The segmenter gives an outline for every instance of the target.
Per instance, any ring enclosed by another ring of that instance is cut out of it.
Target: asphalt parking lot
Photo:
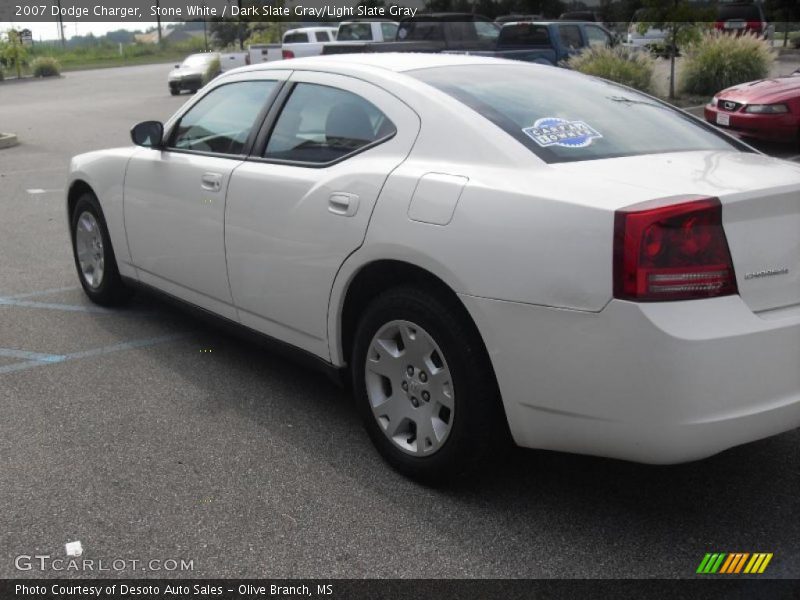
[[[741,447],[701,462],[661,468],[555,453],[517,450],[491,476],[443,489],[427,489],[391,472],[373,450],[345,393],[320,374],[225,333],[154,298],[140,294],[124,310],[104,310],[90,304],[79,288],[69,246],[63,195],[69,156],[82,152],[129,143],[128,130],[138,120],[168,118],[188,97],[170,98],[165,81],[170,64],[69,73],[61,79],[0,84],[0,129],[16,131],[23,143],[0,154],[0,577],[85,576],[91,573],[16,570],[15,556],[41,554],[65,558],[65,543],[80,540],[86,559],[193,560],[192,572],[121,570],[122,576],[263,577],[546,577],[691,577],[706,552],[774,552],[766,577],[800,577],[800,430]]]

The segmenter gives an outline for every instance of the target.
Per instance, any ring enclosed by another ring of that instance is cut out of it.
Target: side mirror
[[[158,121],[146,121],[138,124],[133,127],[130,132],[133,143],[139,146],[149,147],[153,148],[161,146],[163,135],[163,124]]]

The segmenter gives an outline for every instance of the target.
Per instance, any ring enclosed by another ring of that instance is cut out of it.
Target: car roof
[[[349,70],[362,71],[366,68],[371,70],[399,72],[438,67],[485,64],[494,65],[500,63],[525,64],[515,61],[479,56],[431,53],[396,52],[398,53],[366,53],[327,55],[292,59],[252,65],[235,69],[236,73],[258,70],[282,69],[327,70],[341,72]]]

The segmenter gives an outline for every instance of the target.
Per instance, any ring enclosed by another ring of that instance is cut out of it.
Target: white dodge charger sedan
[[[562,69],[478,57],[410,54],[373,54],[310,58],[245,67],[216,78],[165,123],[149,121],[132,128],[134,146],[85,154],[72,159],[68,185],[67,208],[78,275],[88,296],[100,305],[121,302],[135,285],[148,286],[291,347],[348,376],[368,433],[385,459],[406,474],[432,480],[465,470],[510,435],[518,445],[657,463],[689,461],[800,426],[800,165],[770,158],[686,114],[630,89]]]

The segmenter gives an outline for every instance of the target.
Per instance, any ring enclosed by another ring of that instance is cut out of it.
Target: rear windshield
[[[718,13],[718,20],[740,20],[761,21],[761,14],[759,8],[755,5],[739,5],[735,6],[720,6]]]
[[[373,39],[372,30],[370,23],[351,23],[340,25],[337,37],[337,41],[370,41]]]
[[[497,64],[440,67],[411,71],[406,73],[455,98],[502,129],[546,162],[553,163],[694,150],[728,150],[741,148],[712,129],[653,99],[618,85],[554,67]]]
[[[283,43],[289,44],[290,43],[308,43],[309,39],[307,33],[287,33],[283,39]]]

